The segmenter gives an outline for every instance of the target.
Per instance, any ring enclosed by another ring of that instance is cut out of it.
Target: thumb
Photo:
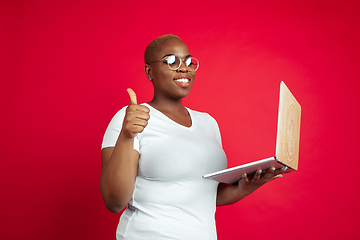
[[[130,101],[129,105],[132,105],[137,104],[137,98],[135,92],[130,88],[127,89],[127,90],[129,97]]]
[[[269,182],[278,178],[282,178],[284,176],[281,174],[279,174],[275,176],[267,181],[268,182]]]

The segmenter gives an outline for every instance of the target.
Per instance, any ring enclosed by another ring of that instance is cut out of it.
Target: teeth
[[[183,78],[179,79],[174,80],[182,83],[186,83],[189,82],[189,79]]]

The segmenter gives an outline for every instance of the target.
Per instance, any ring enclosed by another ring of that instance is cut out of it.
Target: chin
[[[175,94],[176,98],[184,98],[190,94],[190,89],[185,89],[187,90],[180,91],[176,93]]]

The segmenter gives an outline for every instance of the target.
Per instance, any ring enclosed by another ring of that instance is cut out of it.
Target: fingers
[[[272,167],[264,171],[260,169],[258,170],[253,174],[251,174],[250,178],[248,175],[244,174],[243,173],[243,178],[245,182],[251,182],[256,183],[265,182],[263,183],[276,179],[276,178],[280,178],[282,177],[282,173],[285,172],[287,168],[285,167],[276,169],[275,167]],[[246,177],[246,178],[244,177],[245,175]]]
[[[262,170],[260,169],[256,171],[252,179],[253,182],[255,182],[259,180],[261,176]]]
[[[242,175],[242,179],[243,179],[245,183],[253,182],[254,183],[259,181],[261,177],[262,170],[261,169],[257,170],[254,174],[250,174],[250,176],[245,173]]]
[[[127,90],[129,97],[129,106],[128,111],[132,111],[130,110],[144,112],[144,113],[138,113],[136,117],[146,120],[150,119],[149,118],[148,114],[145,113],[150,113],[149,112],[150,110],[146,106],[138,105],[137,104],[137,98],[135,92],[130,88],[127,89]]]
[[[136,94],[135,93],[132,89],[128,88],[127,90],[129,97],[129,105],[126,110],[126,116],[125,114],[122,130],[122,132],[126,134],[126,136],[133,138],[137,136],[137,134],[142,132],[147,125],[150,117],[149,113],[150,111],[148,107],[142,105],[138,105],[137,102]]]
[[[282,178],[284,176],[281,174],[279,174],[275,176],[268,180],[269,183],[271,181],[278,178]]]
[[[276,168],[274,167],[273,167],[269,168],[269,169],[265,171],[265,173],[263,177],[266,179],[269,179],[273,177],[276,173],[275,170],[276,172]]]
[[[149,111],[150,111],[148,107],[141,105],[131,105],[126,108],[127,116],[131,118],[138,119],[146,120],[146,121],[150,118]]]
[[[130,102],[129,105],[132,105],[137,104],[137,98],[135,92],[130,88],[127,89],[127,90],[129,97]]]
[[[284,167],[276,169],[273,173],[273,177],[274,176],[284,173],[287,169],[287,168],[285,165]]]
[[[282,177],[282,173],[286,171],[286,167],[276,169],[275,167],[272,167],[263,172],[261,169],[258,170],[254,173],[249,176],[245,173],[242,176],[238,183],[238,188],[243,192],[250,192],[250,193],[254,191],[260,187],[264,184],[275,179],[280,178]]]
[[[249,179],[246,173],[245,172],[242,176],[242,178],[245,182],[246,183],[250,182],[249,181]]]
[[[268,169],[264,175],[264,177],[263,177],[266,182],[268,182],[278,178],[282,178],[283,177],[282,173],[286,171],[287,167],[286,166],[282,168],[275,169],[275,167],[272,167]]]
[[[137,134],[142,132],[147,125],[150,117],[149,113],[149,109],[145,106],[139,105],[131,105],[127,108],[127,112],[123,123],[123,129],[127,135],[131,137],[135,137]]]

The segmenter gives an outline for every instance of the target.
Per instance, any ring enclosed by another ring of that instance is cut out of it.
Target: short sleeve
[[[209,116],[211,119],[213,125],[215,137],[216,141],[218,142],[221,147],[222,147],[222,142],[220,130],[217,122],[213,117],[209,115]]]
[[[126,111],[127,106],[125,107],[124,107],[116,113],[110,122],[105,132],[103,139],[101,148],[112,147],[114,147],[116,143],[121,130]],[[134,149],[138,151],[139,153],[139,140],[137,135],[134,139]]]

